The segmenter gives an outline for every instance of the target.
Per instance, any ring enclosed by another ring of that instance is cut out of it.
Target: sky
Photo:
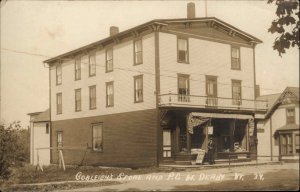
[[[5,3],[1,2],[1,87],[1,111],[0,122],[8,124],[18,119],[25,128],[29,125],[29,118],[28,113],[46,110],[49,106],[48,77],[48,68],[42,63],[45,60],[107,37],[109,33],[109,26],[118,26],[120,32],[154,19],[186,18],[186,3],[194,2],[196,9],[196,17],[205,17],[205,1],[200,1],[29,1],[9,1]],[[216,17],[264,41],[256,47],[256,73],[257,83],[261,88],[261,94],[269,94],[282,92],[288,86],[294,86],[299,87],[299,50],[296,48],[288,50],[281,58],[272,47],[276,35],[267,32],[272,20],[276,18],[275,11],[275,5],[269,4],[265,1],[213,1],[207,0],[207,16]]]

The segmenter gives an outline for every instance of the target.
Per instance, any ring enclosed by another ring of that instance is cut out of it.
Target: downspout
[[[160,114],[159,103],[160,85],[160,72],[159,53],[159,26],[153,26],[155,41],[155,77],[156,95],[156,104],[157,122],[157,137],[156,144],[157,148],[156,166],[159,166],[160,158],[161,160],[162,148],[162,129],[160,123]]]
[[[273,161],[273,142],[272,131],[273,133],[272,128],[272,114],[270,117],[270,143],[271,157],[271,161]]]

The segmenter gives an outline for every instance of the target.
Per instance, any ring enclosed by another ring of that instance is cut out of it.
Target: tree
[[[29,158],[29,137],[28,130],[24,129],[20,129],[22,128],[19,121],[15,121],[5,128],[5,126],[4,125],[0,125],[0,174],[0,180],[7,179],[8,179],[11,174],[11,166],[26,162]]]
[[[285,53],[286,53],[286,49],[288,49],[291,47],[295,47],[295,46],[299,48],[299,4],[298,0],[268,0],[268,4],[275,2],[277,6],[276,14],[278,18],[272,21],[271,27],[267,30],[273,34],[274,33],[278,33],[279,35],[275,40],[273,45],[273,49],[278,51],[278,52],[280,56]]]

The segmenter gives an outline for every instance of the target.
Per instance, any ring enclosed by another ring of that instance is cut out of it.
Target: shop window
[[[299,153],[299,134],[296,134],[295,137],[295,152],[298,153]]]
[[[171,130],[169,129],[167,130],[163,130],[163,157],[171,157]]]

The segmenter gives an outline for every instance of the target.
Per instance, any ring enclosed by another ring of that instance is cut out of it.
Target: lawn
[[[65,171],[59,169],[57,165],[52,165],[44,167],[43,171],[37,170],[35,166],[26,165],[23,167],[13,168],[13,174],[8,181],[2,182],[0,180],[0,191],[30,191],[34,190],[43,191],[50,191],[60,189],[67,189],[98,186],[111,185],[121,183],[114,181],[109,181],[106,179],[102,180],[98,180],[95,182],[86,182],[78,181],[78,183],[66,183],[46,185],[35,185],[25,186],[21,184],[45,183],[48,182],[71,181],[76,181],[76,175],[79,171],[86,177],[80,177],[85,181],[88,175],[92,176],[99,175],[112,176],[112,178],[116,178],[121,172],[124,175],[135,175],[144,174],[163,171],[155,167],[135,169],[125,168],[108,168],[88,166],[68,166]]]

